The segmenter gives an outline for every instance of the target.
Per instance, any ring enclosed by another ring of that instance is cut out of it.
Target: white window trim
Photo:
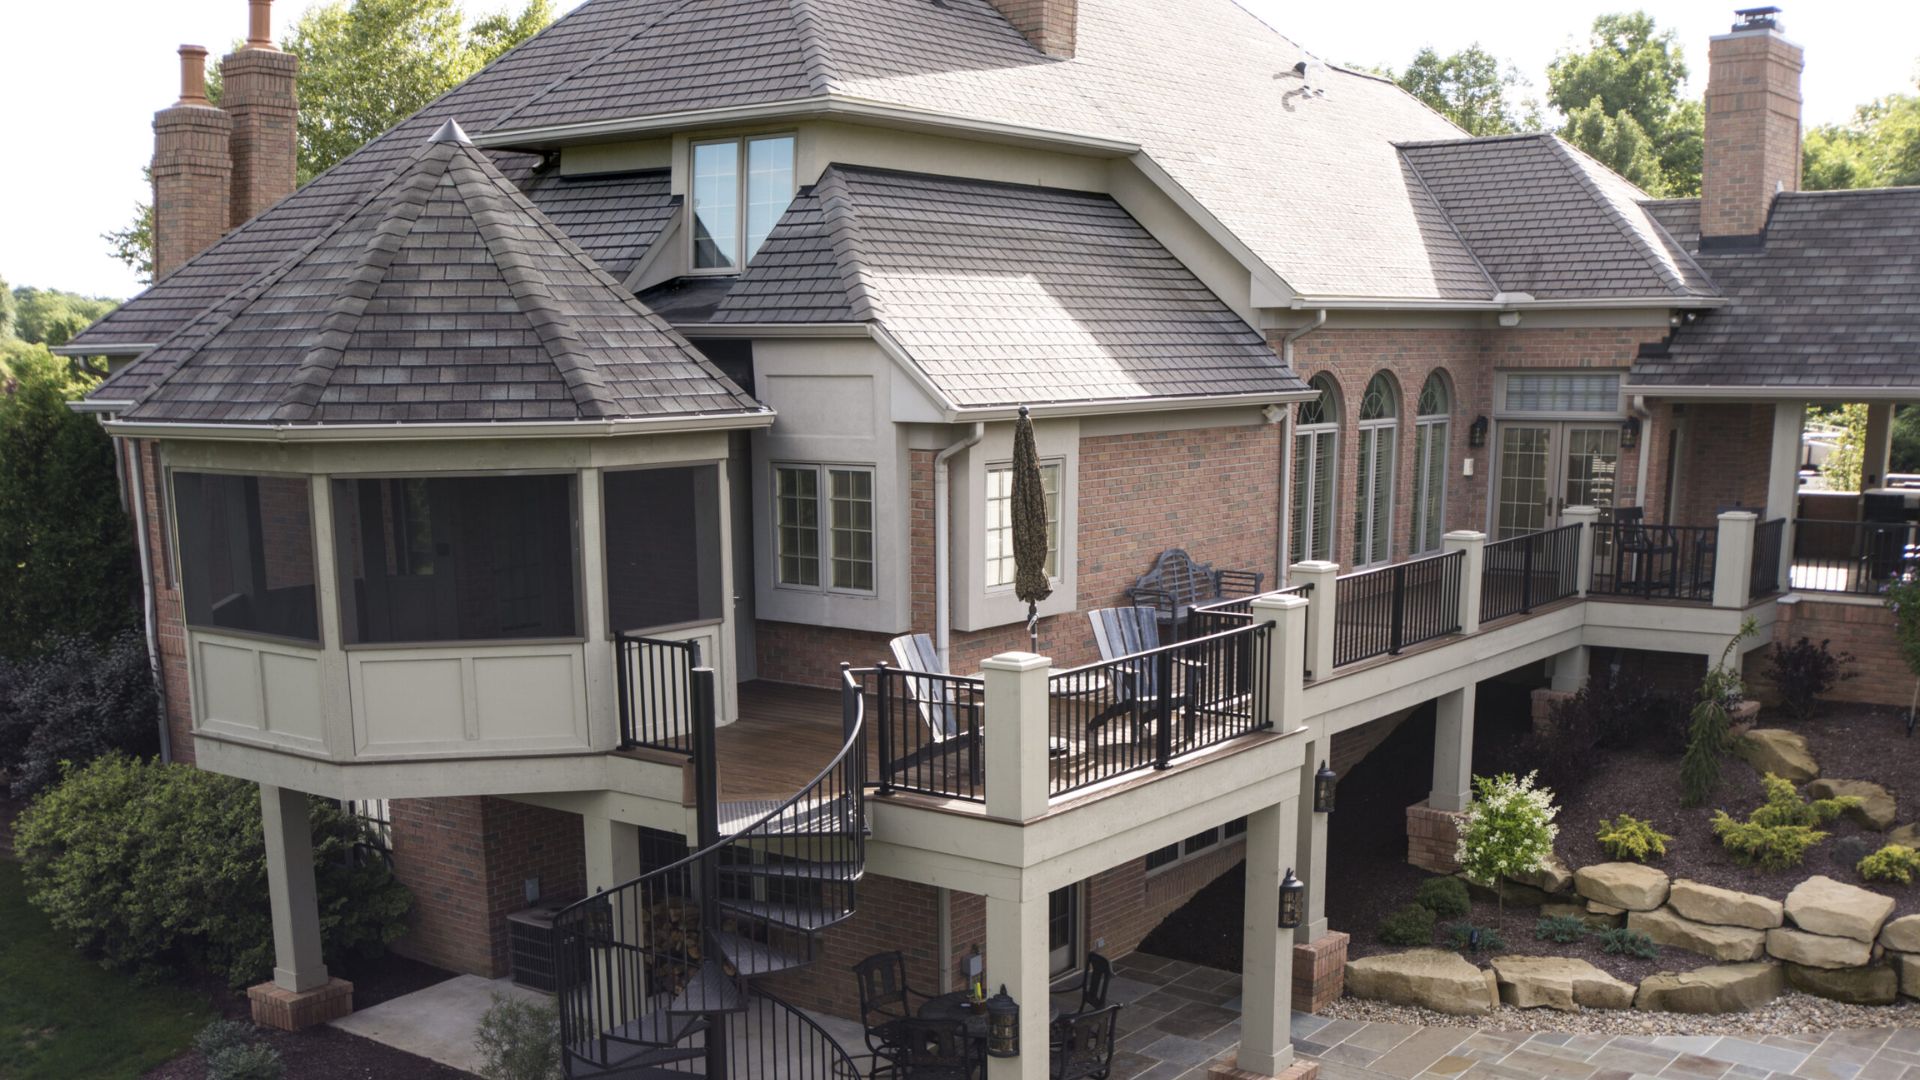
[[[1451,469],[1451,415],[1435,414],[1418,418],[1415,424],[1414,463],[1416,471],[1413,510],[1413,542],[1410,555],[1430,554],[1443,549],[1446,524],[1448,482]],[[1441,459],[1439,474],[1439,492],[1436,502],[1439,518],[1438,536],[1433,547],[1426,547],[1423,542],[1429,530],[1425,519],[1427,500],[1423,498],[1432,456],[1437,451]],[[1426,459],[1422,457],[1422,434],[1430,436],[1424,447]]]
[[[1572,410],[1564,411],[1511,409],[1507,408],[1509,379],[1513,376],[1556,376],[1611,377],[1616,380],[1616,389],[1624,386],[1626,369],[1527,369],[1495,372],[1493,419],[1564,420],[1624,420],[1626,416],[1624,388],[1619,390],[1615,407],[1610,410]]]
[[[1066,459],[1061,456],[1039,458],[1040,468],[1056,467],[1060,469],[1060,478],[1058,491],[1062,512],[1058,523],[1060,534],[1058,549],[1054,549],[1056,572],[1048,576],[1050,584],[1057,588],[1063,579],[1067,524],[1065,512],[1066,488]],[[1014,581],[996,585],[986,581],[987,572],[986,567],[987,549],[986,540],[989,518],[984,512],[989,496],[987,489],[983,488],[982,500],[983,512],[980,529],[982,543],[980,569],[987,594],[1012,594],[1015,588]],[[983,483],[996,471],[1012,471],[1012,461],[987,462],[983,474]]]
[[[809,595],[827,594],[866,597],[877,596],[880,579],[879,539],[880,535],[879,509],[880,497],[878,469],[871,463],[821,462],[781,460],[768,463],[768,519],[771,531],[771,553],[770,579],[774,589]],[[858,471],[869,475],[873,515],[869,530],[874,553],[870,561],[875,587],[868,590],[832,585],[831,516],[829,473],[834,471]],[[812,469],[816,476],[818,586],[782,582],[780,575],[780,525],[778,515],[778,472],[783,469]]]
[[[987,470],[991,467],[1004,467],[1012,458],[1012,422],[989,423],[983,441],[950,463],[953,491],[952,550],[948,569],[952,576],[953,622],[955,630],[976,631],[1025,622],[1028,606],[1019,600],[1011,586],[988,586],[985,559]],[[1077,609],[1079,502],[1078,481],[1081,421],[1073,418],[1035,420],[1036,449],[1042,463],[1061,465],[1059,551],[1051,595],[1037,606],[1042,617],[1072,613]]]
[[[1370,557],[1365,561],[1355,559],[1351,566],[1355,569],[1383,566],[1392,563],[1392,520],[1394,513],[1399,451],[1398,443],[1399,419],[1396,415],[1358,422],[1356,433],[1356,499],[1360,500],[1356,508],[1367,507],[1366,554]],[[1386,488],[1384,500],[1375,498],[1376,492],[1370,487],[1371,477],[1381,475],[1377,465],[1370,475],[1359,470],[1363,460],[1362,449],[1372,439],[1372,453],[1377,459],[1380,449],[1380,434],[1383,430],[1392,433],[1389,463],[1384,473]],[[1372,559],[1374,540],[1383,534],[1382,523],[1374,519],[1372,507],[1384,504],[1388,519],[1385,523],[1386,552],[1383,558]],[[1356,550],[1360,547],[1362,530],[1357,517],[1353,539]]]
[[[1246,836],[1245,829],[1228,836],[1225,832],[1228,822],[1192,835],[1197,836],[1209,832],[1215,833],[1215,839],[1204,847],[1191,852],[1186,850],[1187,841],[1194,837],[1184,837],[1170,845],[1164,845],[1142,857],[1143,865],[1149,857],[1168,846],[1176,847],[1179,853],[1171,860],[1161,865],[1144,869],[1144,876],[1152,877],[1175,870],[1185,864],[1217,854],[1234,844],[1243,844]]]
[[[1340,434],[1338,421],[1307,425],[1295,425],[1293,433],[1295,440],[1292,449],[1297,450],[1299,438],[1329,434],[1333,436],[1328,457],[1334,474],[1328,488],[1328,497],[1323,524],[1317,517],[1312,520],[1319,524],[1326,538],[1324,555],[1307,552],[1291,552],[1290,559],[1295,562],[1317,559],[1339,561],[1333,557],[1338,554],[1336,525],[1339,519],[1339,497]],[[1310,510],[1312,502],[1311,486],[1309,482],[1306,503]],[[1300,469],[1301,463],[1297,457],[1292,464],[1294,469]],[[1302,507],[1292,507],[1291,513],[1297,515]],[[1303,529],[1302,535],[1311,540],[1311,533]],[[1292,500],[1293,492],[1288,491],[1288,498]]]
[[[750,257],[744,254],[748,228],[749,145],[754,142],[782,138],[792,139],[794,145],[793,166],[795,185],[789,196],[789,202],[798,191],[799,163],[799,137],[796,130],[780,130],[730,137],[690,139],[686,148],[685,245],[685,263],[687,276],[736,276],[744,272]],[[737,245],[734,266],[701,268],[696,265],[697,222],[695,207],[695,158],[699,146],[734,144],[739,148],[736,163],[736,215]]]

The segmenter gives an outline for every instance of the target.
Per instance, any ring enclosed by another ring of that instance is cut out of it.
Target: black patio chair
[[[1643,507],[1620,507],[1613,511],[1617,542],[1614,554],[1614,583],[1616,592],[1637,592],[1648,597],[1658,590],[1674,596],[1678,591],[1677,545],[1670,527],[1645,524]],[[1623,572],[1630,560],[1633,572],[1631,581],[1623,580]]]
[[[1064,1038],[1067,1022],[1077,1016],[1099,1011],[1108,1007],[1108,994],[1113,977],[1112,961],[1098,953],[1089,953],[1081,975],[1071,983],[1054,987],[1053,993],[1066,993],[1079,992],[1080,1000],[1077,1007],[1054,1021],[1052,1035],[1055,1042]]]
[[[858,984],[860,1016],[868,1048],[879,1059],[894,1060],[905,1052],[908,1031],[916,1023],[914,999],[925,1002],[930,996],[907,985],[903,954],[897,950],[870,956],[851,966]]]
[[[1050,1077],[1055,1080],[1106,1080],[1111,1070],[1116,1040],[1117,1016],[1121,1006],[1116,1004],[1094,1011],[1063,1018],[1056,1030],[1061,1032],[1050,1048]]]
[[[985,1043],[981,1040],[969,1038],[961,1021],[946,1019],[925,1019],[913,1018],[900,1024],[896,1032],[900,1040],[892,1055],[877,1055],[874,1076],[887,1080],[981,1080],[985,1074]]]

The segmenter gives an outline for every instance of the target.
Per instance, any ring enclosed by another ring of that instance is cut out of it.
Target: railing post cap
[[[1456,530],[1444,534],[1442,538],[1444,547],[1462,547],[1486,543],[1488,539],[1487,533],[1471,530]]]
[[[1263,594],[1253,598],[1250,603],[1250,607],[1255,610],[1263,609],[1284,611],[1299,607],[1307,607],[1310,602],[1308,598],[1294,594]]]
[[[1756,521],[1760,518],[1755,512],[1743,510],[1729,510],[1716,515],[1720,521],[1736,521],[1751,520]]]
[[[1302,560],[1291,565],[1290,569],[1294,572],[1298,573],[1319,574],[1338,573],[1340,564],[1330,561],[1324,560]]]
[[[1586,505],[1579,505],[1562,508],[1561,515],[1565,517],[1597,518],[1601,512],[1598,507]]]
[[[981,666],[983,670],[1010,672],[1026,672],[1036,670],[1045,670],[1051,667],[1051,657],[1020,651],[1010,651],[993,656],[983,661]]]

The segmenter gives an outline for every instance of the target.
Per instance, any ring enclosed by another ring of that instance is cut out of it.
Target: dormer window
[[[693,143],[691,150],[691,167],[693,270],[736,273],[753,257],[791,201],[795,188],[795,138],[789,134]]]

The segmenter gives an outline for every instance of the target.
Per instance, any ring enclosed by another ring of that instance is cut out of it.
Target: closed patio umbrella
[[[1029,605],[1028,630],[1033,651],[1038,652],[1037,631],[1037,604],[1051,593],[1047,562],[1049,544],[1046,499],[1032,424],[1027,407],[1021,406],[1015,427],[1010,498],[1012,537],[1015,562],[1015,594]]]

